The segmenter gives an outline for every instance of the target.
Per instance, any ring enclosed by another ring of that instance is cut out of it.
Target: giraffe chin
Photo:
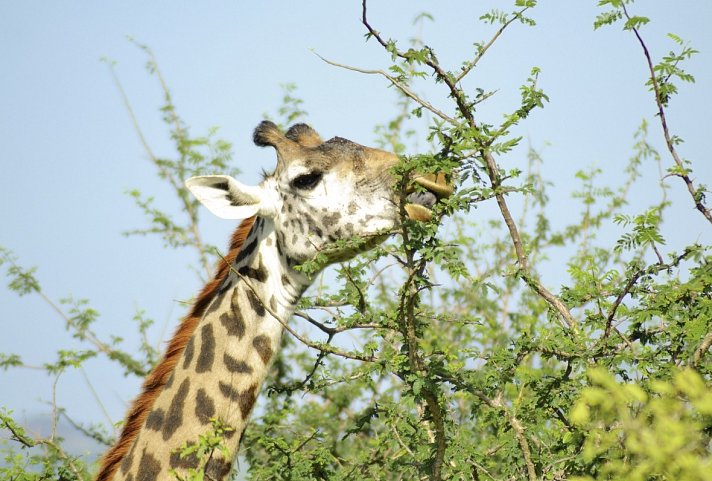
[[[357,242],[350,248],[344,248],[333,244],[325,246],[320,253],[325,255],[328,263],[343,262],[351,259],[359,253],[370,250],[385,241],[388,237],[390,233],[377,233],[375,234],[359,238]]]

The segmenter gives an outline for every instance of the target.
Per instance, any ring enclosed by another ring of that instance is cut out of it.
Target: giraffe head
[[[187,188],[212,212],[225,219],[242,219],[255,215],[272,220],[281,248],[288,257],[302,263],[321,252],[326,252],[330,261],[341,261],[382,241],[400,222],[399,197],[391,171],[398,161],[398,156],[382,150],[366,147],[342,138],[336,137],[324,142],[312,128],[304,124],[295,124],[284,134],[272,122],[264,121],[254,131],[254,142],[259,146],[275,147],[278,161],[276,169],[257,186],[247,186],[228,176],[217,175],[193,177],[186,181]],[[405,207],[408,216],[415,220],[428,220],[431,214],[430,209],[437,199],[452,194],[452,187],[444,181],[444,176],[414,176],[413,181],[426,189],[411,192]],[[355,237],[365,239],[358,247],[335,248],[334,242]]]

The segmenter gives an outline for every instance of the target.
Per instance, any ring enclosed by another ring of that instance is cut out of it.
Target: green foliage
[[[0,479],[6,480],[31,481],[55,480],[68,481],[88,481],[90,477],[87,467],[80,457],[66,453],[62,447],[62,439],[53,435],[48,438],[40,438],[29,435],[23,427],[13,419],[11,411],[0,408],[0,431],[8,433],[7,439],[0,439]],[[10,442],[16,443],[22,449],[16,450]]]
[[[588,371],[592,386],[584,388],[571,414],[571,418],[583,438],[582,457],[593,475],[573,477],[577,481],[620,479],[639,481],[654,479],[673,479],[679,481],[700,481],[712,479],[712,457],[704,432],[712,428],[712,389],[698,373],[690,369],[680,371],[672,370],[672,380],[653,380],[646,384],[620,383],[602,367]]]
[[[584,480],[707,480],[712,472],[712,405],[710,347],[712,343],[712,252],[694,239],[676,250],[668,246],[665,219],[689,207],[669,202],[663,180],[639,187],[659,191],[660,199],[638,212],[624,211],[632,185],[651,180],[640,173],[654,168],[684,179],[697,209],[708,218],[704,200],[705,188],[689,181],[692,163],[678,160],[673,148],[682,141],[665,130],[664,141],[673,163],[654,147],[645,118],[633,136],[630,160],[620,168],[618,184],[603,183],[600,169],[581,169],[570,183],[574,190],[569,208],[579,215],[566,226],[552,227],[561,207],[549,204],[550,182],[541,175],[542,153],[530,147],[527,168],[512,167],[508,156],[522,139],[510,131],[545,106],[549,96],[536,84],[543,72],[536,66],[521,80],[520,101],[496,123],[474,113],[493,93],[479,87],[462,89],[462,82],[507,29],[536,24],[524,15],[537,5],[532,0],[515,0],[514,11],[495,10],[481,16],[484,27],[493,29],[454,70],[446,67],[422,38],[413,38],[405,49],[370,25],[363,10],[367,38],[381,45],[392,62],[383,74],[401,94],[394,119],[376,128],[379,145],[402,155],[393,172],[404,203],[412,172],[443,173],[457,184],[456,194],[436,204],[431,222],[405,222],[380,246],[381,237],[341,240],[298,268],[315,278],[315,287],[301,300],[261,399],[262,404],[243,437],[241,475],[248,479],[395,480],[399,479]],[[180,214],[135,191],[129,192],[148,219],[148,227],[132,233],[157,234],[168,247],[192,249],[197,254],[198,270],[207,274],[213,250],[201,241],[198,211],[179,181],[199,172],[230,171],[230,145],[213,136],[192,137],[178,115],[151,51],[140,45],[149,57],[148,71],[165,87],[163,114],[177,153],[173,159],[159,159],[146,148],[159,176],[176,192]],[[118,363],[128,375],[144,376],[159,355],[145,333],[153,321],[139,310],[135,317],[142,340],[138,357],[123,351],[121,337],[101,341],[92,327],[102,319],[85,299],[68,298],[56,304],[44,296],[35,268],[22,268],[9,250],[1,249],[0,256],[11,289],[20,295],[37,294],[54,308],[76,340],[88,349],[58,350],[56,361],[43,367],[55,377],[101,354]],[[43,479],[38,472],[62,479],[87,479],[88,468],[61,450],[61,439],[34,439],[4,410],[0,418],[10,435],[0,473],[15,479]],[[676,89],[672,82],[695,80],[680,66],[696,52],[678,37],[670,36],[680,50],[655,63],[645,48],[659,119]],[[225,426],[213,419],[211,431],[181,448],[180,456],[195,456],[201,464],[176,479],[202,480],[203,466],[214,452],[224,453]],[[645,46],[639,33],[650,19],[627,13],[633,1],[603,0],[594,28],[621,22]],[[293,84],[285,84],[276,122],[285,126],[306,116]],[[432,79],[452,105],[439,108],[413,92],[413,83]],[[429,153],[403,156],[417,121],[427,122]],[[557,291],[546,288],[539,274],[554,264],[568,267]],[[322,274],[320,269],[345,250],[363,248],[365,243],[373,249]],[[0,369],[23,368],[23,358],[7,353],[0,355]],[[100,429],[86,428],[88,436],[110,443]],[[497,209],[490,218],[479,207],[487,201]],[[416,23],[434,20],[428,13],[417,16]],[[521,202],[517,210],[509,207],[514,197]]]

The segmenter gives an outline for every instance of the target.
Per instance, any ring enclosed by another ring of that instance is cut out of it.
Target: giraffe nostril
[[[411,203],[421,205],[429,209],[431,209],[437,200],[436,195],[431,192],[427,191],[425,192],[413,192],[407,196],[406,200]]]

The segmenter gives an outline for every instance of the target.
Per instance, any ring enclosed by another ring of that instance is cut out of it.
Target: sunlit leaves
[[[672,372],[672,378],[650,381],[645,387],[631,383],[621,383],[604,369],[596,368],[589,371],[591,386],[584,389],[571,414],[571,420],[581,431],[585,440],[582,447],[582,457],[588,466],[583,471],[591,474],[574,477],[577,481],[590,480],[619,479],[642,481],[654,478],[681,481],[702,481],[712,479],[712,457],[704,440],[703,430],[709,429],[712,416],[712,390],[699,374],[690,369]]]

